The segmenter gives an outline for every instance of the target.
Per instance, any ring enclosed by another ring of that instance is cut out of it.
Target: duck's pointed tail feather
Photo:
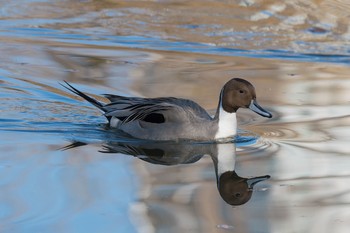
[[[90,103],[98,108],[104,112],[106,112],[104,108],[104,104],[103,104],[97,100],[85,94],[74,87],[66,81],[63,82],[67,85],[65,85],[61,83],[58,83],[62,86],[73,93],[81,97]]]

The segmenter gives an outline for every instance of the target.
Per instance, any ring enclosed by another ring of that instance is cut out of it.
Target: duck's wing
[[[209,119],[210,117],[206,111],[196,103],[189,100],[171,97],[155,98],[126,97],[114,95],[103,95],[107,98],[112,101],[112,102],[104,106],[106,117],[115,117],[122,121],[122,123],[126,123],[137,120],[140,120],[153,123],[163,123],[168,120],[177,122],[182,121],[187,121],[189,117],[197,117]]]
[[[131,121],[135,119],[142,119],[148,116],[151,118],[162,116],[160,115],[155,115],[155,109],[159,112],[166,109],[164,106],[158,105],[160,101],[150,101],[150,99],[146,99],[138,97],[123,97],[123,96],[107,94],[102,95],[112,102],[108,104],[102,103],[77,89],[70,84],[64,80],[64,84],[59,83],[65,88],[84,99],[104,112],[104,114],[109,121],[110,121],[113,116],[125,123]],[[148,102],[152,102],[152,104],[148,104]]]
[[[108,94],[102,95],[111,101],[111,103],[105,104],[95,99],[80,91],[65,81],[65,84],[60,84],[64,87],[75,94],[83,98],[104,112],[104,114],[109,121],[114,117],[118,118],[123,123],[139,120],[152,123],[165,123],[166,121],[179,122],[189,121],[191,119],[199,119],[197,118],[211,119],[208,113],[200,106],[196,103],[190,100],[171,97],[152,98],[128,97]]]

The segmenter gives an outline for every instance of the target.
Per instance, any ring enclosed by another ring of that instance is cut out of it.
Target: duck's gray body
[[[190,100],[171,97],[151,98],[129,97],[108,94],[103,96],[110,100],[110,103],[104,104],[94,99],[78,90],[66,82],[68,89],[102,110],[109,121],[110,126],[119,129],[136,138],[152,140],[175,140],[184,139],[204,141],[218,140],[224,138],[235,136],[237,128],[236,117],[236,112],[239,107],[248,107],[260,114],[267,117],[271,117],[271,114],[261,108],[255,100],[255,91],[253,86],[247,81],[240,79],[231,79],[223,88],[220,95],[218,108],[215,116],[211,117],[200,105]],[[243,91],[243,88],[246,94],[241,96],[235,92],[239,91]]]
[[[195,139],[198,140],[213,140],[216,132],[218,129],[217,119],[211,117],[203,108],[193,101],[184,99],[170,97],[164,98],[141,98],[133,97],[129,98],[112,95],[104,95],[112,102],[103,107],[106,117],[111,117],[110,121],[110,125],[123,131],[134,137],[146,139],[157,140]]]

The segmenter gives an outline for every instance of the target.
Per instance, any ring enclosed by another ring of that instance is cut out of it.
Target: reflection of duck
[[[249,201],[252,195],[254,185],[259,182],[270,178],[269,175],[250,178],[239,177],[235,171],[236,151],[236,145],[232,143],[221,144],[207,143],[177,143],[173,142],[153,143],[142,141],[126,142],[110,142],[103,145],[101,152],[106,153],[120,153],[134,156],[145,161],[153,164],[168,165],[187,164],[194,163],[201,159],[205,155],[210,155],[214,163],[217,180],[217,186],[220,194],[224,201],[231,205],[240,205]],[[77,142],[66,147],[68,149],[84,145],[84,143]]]
[[[224,201],[231,205],[240,205],[245,203],[250,200],[253,190],[254,185],[261,181],[271,178],[269,175],[262,176],[249,178],[245,178],[238,176],[235,171],[236,151],[236,145],[232,143],[228,143],[226,144],[217,144],[217,153],[212,155],[212,159],[214,163],[217,177],[217,184],[219,192]]]
[[[249,108],[253,111],[265,117],[272,117],[272,115],[257,104],[255,89],[252,84],[243,79],[235,78],[227,82],[224,86],[221,91],[218,108],[214,119],[200,106],[196,103],[190,100],[171,97],[155,98],[126,97],[108,94],[103,96],[109,99],[111,103],[107,104],[102,103],[78,90],[66,82],[67,86],[63,85],[64,87],[83,98],[101,110],[108,120],[111,127],[116,128],[127,133],[133,137],[151,140],[169,140],[188,139],[202,141],[223,140],[221,139],[236,136],[237,130],[236,111],[240,108]]]

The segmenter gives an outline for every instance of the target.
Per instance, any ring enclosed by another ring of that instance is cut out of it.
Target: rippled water
[[[347,144],[350,138],[350,49],[349,4],[346,0],[329,1],[266,1],[252,0],[230,1],[52,1],[0,1],[0,140],[0,232],[238,232],[348,232],[350,215],[350,148]],[[119,133],[105,127],[105,119],[94,107],[66,91],[59,83],[66,80],[102,101],[98,94],[112,93],[130,96],[175,96],[189,98],[199,103],[211,112],[215,112],[221,87],[230,77],[244,77],[255,85],[260,103],[274,114],[273,119],[265,119],[248,111],[238,110],[240,135],[234,144],[224,150],[213,144],[143,144],[139,141],[127,139]],[[249,194],[245,188],[236,190],[245,178],[266,176],[257,184]],[[246,199],[225,195],[225,190],[233,191]],[[221,174],[231,169],[229,185]],[[229,161],[223,160],[222,151],[230,151]]]

